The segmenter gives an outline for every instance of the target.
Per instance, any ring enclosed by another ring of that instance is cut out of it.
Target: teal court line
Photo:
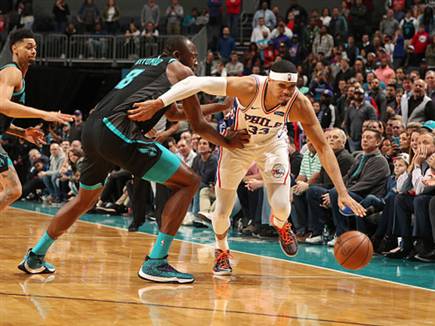
[[[358,276],[366,277],[435,291],[435,264],[390,259],[375,255],[369,265],[361,270],[357,271],[350,271],[343,268],[336,262],[333,253],[333,249],[322,245],[301,245],[297,256],[293,258],[286,257],[282,252],[276,240],[266,240],[247,237],[231,232],[229,242],[232,251],[237,251],[249,254],[287,261],[295,263],[318,267]],[[214,245],[213,231],[209,228],[197,228],[189,226],[182,226],[176,235],[176,239],[199,244]],[[132,218],[98,214],[85,214],[79,219],[86,222],[124,229],[126,230]],[[49,207],[38,203],[20,201],[15,203],[13,207],[36,212],[51,216],[55,214],[58,208]],[[143,233],[156,235],[158,231],[156,223],[147,222],[138,230]]]

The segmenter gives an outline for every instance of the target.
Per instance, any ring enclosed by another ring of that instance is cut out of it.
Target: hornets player
[[[33,33],[29,30],[25,29],[20,29],[10,33],[10,49],[12,53],[12,61],[4,66],[0,67],[0,136],[6,134],[17,136],[37,145],[44,143],[44,135],[38,128],[30,128],[24,129],[14,126],[12,122],[14,118],[39,118],[49,121],[64,123],[72,120],[72,116],[66,115],[59,112],[48,112],[32,108],[24,105],[25,101],[25,82],[24,78],[30,65],[35,62],[36,54],[36,44]],[[1,187],[0,196],[0,211],[7,207],[21,196],[21,185],[14,167],[6,152],[0,145],[0,183]]]
[[[138,123],[130,120],[127,112],[135,102],[157,98],[169,89],[171,85],[193,74],[192,69],[196,64],[196,46],[185,37],[175,37],[168,42],[164,55],[158,57],[139,59],[123,80],[118,83],[113,90],[102,99],[91,113],[83,128],[82,139],[85,155],[81,175],[79,195],[60,209],[50,224],[47,231],[36,245],[26,255],[18,268],[28,273],[51,273],[55,271],[55,267],[44,260],[45,254],[54,241],[68,229],[78,218],[95,204],[101,194],[104,182],[109,172],[116,166],[122,167],[138,177],[163,184],[172,189],[172,194],[166,204],[162,214],[160,231],[154,246],[139,271],[139,277],[156,282],[167,282],[190,283],[194,281],[193,275],[179,272],[169,265],[167,258],[170,245],[199,186],[199,177],[174,154],[158,143],[147,139],[144,135],[151,130],[165,113],[168,117],[175,113],[176,106],[169,106],[147,119]],[[241,148],[249,139],[249,135],[241,131],[225,137],[219,134],[205,119],[195,95],[183,101],[183,113],[189,121],[194,131],[214,143],[227,148]]]
[[[297,76],[296,67],[289,61],[283,60],[274,63],[268,76],[253,75],[244,77],[189,77],[175,85],[167,92],[157,99],[135,104],[135,109],[130,110],[130,119],[137,121],[142,121],[162,108],[174,102],[201,91],[214,95],[237,97],[237,109],[235,113],[235,130],[247,130],[251,136],[248,144],[242,149],[223,149],[219,158],[216,191],[216,206],[212,222],[217,244],[215,265],[212,272],[218,275],[228,275],[232,273],[227,236],[230,224],[229,216],[233,207],[238,186],[252,162],[256,161],[263,178],[272,212],[271,221],[278,231],[281,248],[287,256],[296,256],[298,248],[296,238],[291,229],[288,219],[290,212],[289,191],[290,193],[289,178],[290,170],[284,125],[289,121],[300,121],[306,134],[315,146],[321,161],[339,193],[339,207],[348,206],[359,216],[365,215],[364,209],[349,196],[342,180],[336,159],[325,138],[310,101],[296,88]]]

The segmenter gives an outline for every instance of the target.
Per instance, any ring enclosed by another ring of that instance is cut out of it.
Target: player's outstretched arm
[[[365,209],[349,195],[343,181],[337,160],[331,148],[328,144],[310,101],[306,97],[301,94],[300,93],[290,114],[290,120],[295,121],[300,121],[306,134],[315,147],[322,165],[325,169],[332,181],[339,196],[338,203],[340,208],[349,207],[358,216],[362,217],[366,215]]]
[[[195,95],[183,100],[183,107],[188,120],[190,123],[194,132],[197,133],[208,140],[212,143],[227,148],[243,148],[245,144],[249,142],[249,135],[246,130],[244,130],[233,132],[228,135],[224,137],[215,130],[213,126],[208,123],[205,119],[200,109],[198,98]]]
[[[204,92],[211,95],[222,96],[237,96],[239,100],[243,105],[249,103],[254,95],[257,87],[255,79],[251,76],[241,77],[198,77],[191,75],[179,79],[180,81],[175,84],[165,93],[161,95],[158,99],[133,104],[133,109],[129,110],[129,119],[136,121],[145,121],[151,119],[154,114],[160,110],[176,102],[187,98],[200,92]]]
[[[0,113],[13,118],[40,118],[47,121],[51,121],[65,123],[73,121],[73,116],[56,112],[49,112],[22,105],[11,101],[12,96],[15,88],[19,87],[22,77],[21,72],[17,69],[12,67],[4,69],[0,75]]]
[[[205,104],[200,106],[202,114],[205,116],[213,114],[218,112],[222,112],[230,108],[231,108],[234,98],[232,97],[227,97],[223,103],[215,103]],[[187,118],[184,111],[183,107],[179,106],[174,103],[170,109],[165,114],[166,118],[171,121],[175,121],[186,120]]]
[[[44,145],[46,144],[44,132],[40,129],[40,126],[27,128],[25,129],[16,126],[11,124],[9,128],[6,131],[7,134],[21,138],[29,142],[38,146]]]

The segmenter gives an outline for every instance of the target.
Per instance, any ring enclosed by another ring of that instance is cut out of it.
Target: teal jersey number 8
[[[122,89],[129,85],[136,77],[142,73],[145,69],[133,69],[115,86],[115,89]]]

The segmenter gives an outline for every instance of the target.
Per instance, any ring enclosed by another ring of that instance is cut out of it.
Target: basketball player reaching
[[[24,78],[30,65],[35,62],[36,52],[36,44],[33,33],[29,30],[25,29],[20,29],[10,33],[10,49],[12,53],[12,61],[4,66],[0,67],[0,135],[7,134],[19,137],[34,144],[39,145],[44,143],[44,134],[37,128],[32,128],[22,129],[12,124],[13,118],[39,118],[49,121],[64,123],[72,121],[73,117],[59,112],[49,112],[36,109],[24,105],[25,101],[25,83]],[[6,208],[21,196],[21,185],[15,169],[7,153],[0,144],[0,211]]]
[[[365,212],[362,206],[352,199],[345,188],[335,156],[325,140],[324,134],[310,102],[296,87],[297,75],[296,67],[289,61],[284,60],[274,63],[268,76],[253,75],[244,77],[189,77],[175,85],[167,92],[157,99],[135,104],[133,109],[129,111],[130,119],[137,121],[145,120],[163,107],[201,91],[213,95],[237,97],[234,128],[238,130],[246,129],[251,136],[248,144],[242,149],[221,149],[217,173],[216,204],[212,222],[217,244],[216,259],[213,272],[218,275],[228,275],[232,273],[227,236],[230,225],[229,217],[235,201],[237,187],[253,161],[257,163],[265,183],[269,203],[272,211],[271,220],[279,235],[279,242],[284,253],[288,256],[296,256],[298,248],[296,238],[288,221],[291,206],[289,200],[289,178],[290,171],[286,138],[285,123],[289,121],[300,121],[306,134],[314,145],[324,167],[334,184],[339,195],[339,207],[349,206],[358,216],[364,216]]]
[[[116,166],[126,169],[138,177],[164,184],[173,191],[163,210],[160,231],[153,247],[139,271],[139,277],[156,282],[168,282],[189,283],[194,281],[193,275],[179,272],[169,265],[167,259],[169,248],[174,237],[199,186],[200,178],[174,154],[158,143],[142,136],[150,131],[165,113],[172,111],[174,106],[158,112],[145,121],[138,123],[130,120],[127,113],[133,103],[157,97],[170,89],[171,85],[193,74],[191,69],[196,63],[196,46],[185,37],[177,37],[168,41],[164,55],[152,58],[139,59],[125,77],[97,105],[88,118],[83,128],[82,141],[85,153],[78,195],[59,210],[49,225],[47,230],[36,245],[28,251],[23,261],[18,266],[20,270],[33,274],[55,272],[54,266],[46,262],[44,258],[50,246],[83,214],[89,210],[97,201],[102,191],[104,182],[109,172]],[[215,143],[227,148],[242,148],[249,140],[249,135],[245,132],[235,132],[229,136],[223,137],[204,119],[196,96],[192,96],[183,101],[184,113],[197,133]]]

